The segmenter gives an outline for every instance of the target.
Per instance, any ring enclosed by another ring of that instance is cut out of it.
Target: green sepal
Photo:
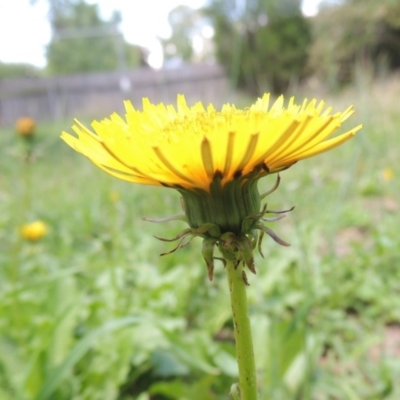
[[[219,227],[220,233],[232,232],[237,235],[246,234],[253,228],[256,222],[253,218],[247,218],[258,214],[260,209],[260,198],[257,187],[258,177],[256,171],[246,176],[236,178],[226,183],[222,184],[222,174],[216,174],[210,184],[208,191],[201,189],[189,189],[177,188],[183,197],[183,207],[189,226],[196,229],[208,223],[212,223]],[[211,231],[207,232],[207,237],[219,238],[218,232]]]
[[[162,223],[171,221],[178,220],[182,221],[187,222],[187,220],[184,214],[177,214],[172,216],[161,218],[155,218],[143,217],[142,219],[145,221],[156,223]]]
[[[209,280],[211,281],[213,280],[214,268],[214,249],[216,242],[217,241],[211,238],[206,238],[203,240],[202,247],[202,254],[207,266],[208,276]]]
[[[274,231],[267,227],[263,225],[259,224],[258,223],[255,227],[268,235],[277,243],[283,246],[290,246],[290,244],[279,237]]]
[[[286,210],[269,210],[266,203],[261,207],[261,198],[275,191],[279,185],[280,179],[278,175],[275,186],[261,197],[258,192],[257,185],[260,170],[256,168],[250,173],[244,176],[239,175],[241,171],[236,171],[235,176],[231,181],[223,183],[223,176],[219,171],[215,172],[208,190],[197,188],[190,189],[180,187],[175,188],[181,193],[182,208],[185,215],[176,215],[162,219],[145,219],[152,222],[165,222],[177,219],[185,221],[185,216],[190,228],[184,230],[171,239],[157,238],[169,242],[178,241],[177,245],[171,250],[161,255],[169,254],[188,245],[196,237],[203,237],[202,255],[206,263],[209,279],[213,281],[214,271],[214,260],[220,260],[225,264],[231,261],[236,269],[242,262],[252,273],[257,274],[254,262],[254,251],[256,247],[264,258],[261,247],[262,239],[266,234],[279,244],[285,246],[291,245],[283,240],[271,229],[263,224],[263,222],[274,222],[284,217],[286,213],[292,211],[294,207]],[[220,250],[222,258],[214,257],[215,245]],[[249,285],[245,271],[241,271],[244,284]],[[208,154],[207,142],[204,142],[204,154]],[[267,214],[278,214],[267,218]],[[208,167],[211,172],[210,165]]]
[[[238,263],[240,260],[240,253],[238,245],[235,234],[231,232],[224,232],[220,237],[218,241],[218,247],[224,258],[233,262]]]
[[[252,273],[256,274],[256,271],[254,262],[253,247],[251,241],[247,236],[244,235],[240,237],[239,246],[241,253],[242,259],[244,263],[249,269]]]

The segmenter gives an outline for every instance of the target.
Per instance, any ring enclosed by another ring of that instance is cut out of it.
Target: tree
[[[49,0],[49,20],[52,31],[52,38],[47,50],[48,73],[53,74],[63,74],[93,71],[103,71],[136,67],[144,63],[144,52],[140,47],[127,44],[117,28],[122,16],[115,12],[108,22],[100,18],[97,4],[88,4],[83,0]]]
[[[29,64],[23,63],[4,63],[0,62],[0,79],[16,78],[27,77],[39,77],[43,75],[43,71],[41,69]]]
[[[308,57],[308,49],[311,42],[311,32],[308,22],[302,15],[299,0],[212,0],[207,11],[215,31],[214,39],[218,59],[225,67],[235,85],[257,95],[269,90],[279,93],[286,91],[292,79],[301,79],[304,75],[305,67]]]
[[[167,39],[162,40],[164,52],[164,56],[166,60],[178,59],[185,62],[191,62],[204,61],[212,55],[207,50],[210,39],[204,35],[205,29],[208,25],[208,22],[201,11],[184,5],[179,5],[171,11],[168,16],[168,20],[172,31],[171,36]],[[200,45],[196,48],[195,40]]]
[[[314,73],[333,87],[353,81],[355,69],[361,65],[368,65],[374,73],[384,68],[390,70],[400,69],[400,3],[396,0],[382,0],[378,2],[374,0],[349,0],[338,4],[332,4],[326,3],[317,16],[313,20],[314,43],[311,50],[310,65]]]

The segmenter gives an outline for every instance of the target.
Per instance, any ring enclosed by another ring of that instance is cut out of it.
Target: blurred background
[[[0,400],[40,400],[228,400],[228,389],[237,376],[228,294],[222,265],[218,265],[211,284],[200,256],[200,240],[168,256],[158,256],[173,247],[152,237],[173,237],[186,227],[182,222],[151,224],[141,217],[162,217],[180,213],[179,195],[170,189],[146,187],[115,180],[75,153],[58,138],[62,129],[70,132],[74,117],[85,123],[123,111],[123,100],[131,100],[140,110],[142,98],[175,104],[177,94],[184,93],[190,104],[200,101],[218,106],[230,101],[244,108],[265,92],[295,96],[299,104],[306,98],[323,99],[338,112],[353,104],[356,112],[344,128],[363,123],[364,127],[354,139],[332,152],[302,162],[281,174],[282,186],[267,199],[271,209],[296,208],[286,219],[270,226],[292,246],[280,249],[273,241],[263,240],[264,257],[256,256],[257,276],[249,277],[250,312],[254,333],[261,400],[396,400],[400,398],[400,270],[398,133],[400,129],[400,2],[396,0],[182,0],[148,1],[14,0],[0,4]],[[274,176],[260,181],[260,192],[274,185]]]
[[[374,1],[262,0],[234,1],[188,0],[184,2],[170,0],[163,2],[149,1],[142,4],[132,1],[107,2],[51,0],[18,0],[9,4],[3,2],[0,7],[0,124],[11,124],[20,114],[27,114],[38,120],[52,120],[84,114],[93,118],[122,110],[122,99],[128,98],[139,105],[143,96],[149,97],[153,102],[174,101],[177,93],[185,93],[191,101],[201,100],[222,103],[236,88],[253,97],[268,91],[283,93],[300,85],[323,86],[333,91],[353,81],[358,71],[381,76],[399,68],[400,62],[398,7],[396,0],[389,0],[378,3]]]

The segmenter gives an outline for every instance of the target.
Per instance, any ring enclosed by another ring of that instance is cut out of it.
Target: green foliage
[[[70,0],[60,5],[53,7],[51,22],[53,33],[52,39],[47,49],[48,70],[50,74],[63,74],[94,71],[105,71],[128,67],[132,68],[137,67],[143,63],[143,53],[139,47],[127,44],[119,32],[117,27],[120,17],[116,12],[109,21],[104,21],[100,18],[97,4],[87,4],[84,0],[74,1]]]
[[[369,68],[374,73],[381,73],[400,68],[400,6],[399,2],[391,0],[376,1],[372,0],[349,0],[338,4],[326,5],[312,21],[314,39],[310,59],[310,66],[312,70],[319,78],[329,82],[332,88],[338,84],[347,83],[354,80],[355,69],[359,66],[364,69]]]
[[[226,69],[234,84],[238,87],[244,89],[253,94],[258,95],[266,91],[272,91],[276,93],[285,92],[292,81],[297,81],[304,76],[311,38],[310,28],[308,22],[302,15],[300,9],[300,2],[296,0],[289,0],[282,2],[267,0],[255,0],[246,2],[213,0],[206,11],[211,21],[215,31],[214,39],[217,58]]]
[[[42,70],[34,66],[29,64],[11,63],[6,63],[0,62],[0,79],[18,78],[27,77],[39,77],[43,74]]]
[[[201,256],[201,241],[194,241],[187,247],[164,257],[158,255],[169,250],[168,244],[156,240],[153,236],[172,237],[186,226],[181,222],[150,224],[140,218],[171,215],[179,212],[179,195],[170,189],[146,187],[115,180],[69,149],[59,138],[59,131],[70,127],[70,122],[40,126],[30,164],[24,161],[18,138],[11,129],[1,129],[0,142],[3,153],[0,163],[0,398],[6,400],[134,400],[228,400],[228,389],[237,378],[227,282],[222,264],[216,263],[214,281],[210,283]],[[400,313],[400,274],[398,198],[399,187],[398,148],[392,145],[397,140],[399,125],[395,100],[400,90],[400,81],[391,80],[375,85],[347,91],[325,100],[339,110],[353,102],[364,127],[356,138],[333,152],[300,163],[282,174],[282,186],[267,199],[272,210],[297,205],[292,214],[272,227],[293,246],[285,249],[266,239],[263,245],[265,259],[256,256],[257,275],[248,275],[250,312],[253,329],[261,399],[286,400],[313,400],[356,399],[397,400],[400,396],[400,364],[397,349],[388,338],[399,333]],[[34,219],[42,219],[50,228],[47,236],[35,243],[24,242],[19,233],[19,225]],[[267,189],[275,180],[271,176],[260,183],[260,191]],[[389,167],[393,172],[393,180],[385,180],[381,172]]]

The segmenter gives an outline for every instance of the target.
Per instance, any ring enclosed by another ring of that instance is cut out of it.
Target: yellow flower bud
[[[383,179],[386,181],[391,181],[394,177],[394,173],[392,169],[390,168],[385,168],[382,172]]]
[[[37,241],[46,235],[48,231],[48,227],[47,226],[44,222],[40,221],[34,221],[34,222],[26,224],[21,227],[21,235],[23,238],[33,242]]]
[[[15,127],[18,134],[22,136],[32,136],[34,133],[36,127],[36,123],[34,119],[29,117],[22,117],[17,120]]]

